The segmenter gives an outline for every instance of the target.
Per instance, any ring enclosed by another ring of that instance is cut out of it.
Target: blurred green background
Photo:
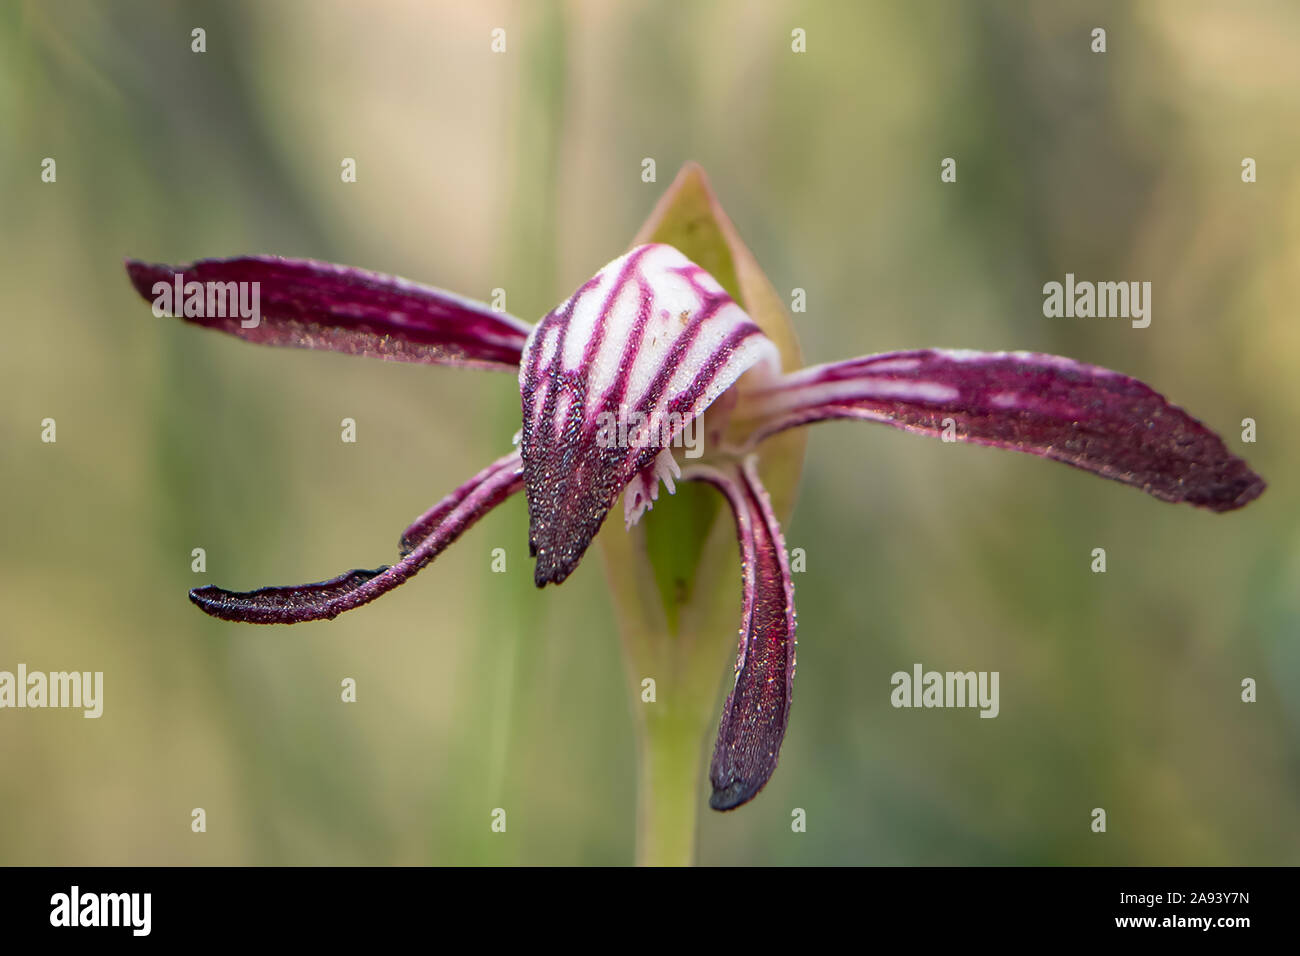
[[[1291,3],[631,3],[97,3],[54,0],[0,6],[0,363],[4,489],[0,669],[104,670],[105,715],[95,722],[70,711],[0,711],[0,862],[10,864],[625,863],[633,858],[633,708],[599,560],[589,560],[563,588],[533,589],[522,498],[493,513],[412,584],[338,621],[269,630],[210,621],[186,601],[188,587],[297,583],[387,562],[407,521],[507,448],[520,414],[512,377],[251,346],[152,315],[125,281],[123,256],[171,262],[252,252],[315,257],[391,272],[485,299],[502,286],[512,313],[534,320],[622,250],[684,160],[698,159],[778,290],[807,289],[808,312],[795,316],[810,363],[903,347],[1015,348],[1061,353],[1139,376],[1221,432],[1272,484],[1259,503],[1225,516],[1170,505],[1059,465],[847,422],[816,428],[788,544],[808,552],[798,579],[799,675],[780,769],[755,803],[725,816],[701,806],[701,863],[1300,864],[1300,498],[1292,481],[1300,416],[1300,98],[1300,9]],[[889,675],[918,661],[928,668],[1001,671],[1001,715],[891,709]],[[1043,318],[1041,285],[1064,276],[1153,282],[1153,323]],[[958,183],[939,183],[940,159],[958,159]],[[1108,549],[1108,574],[1089,573],[1092,548]],[[1108,29],[1108,53],[1089,52],[1092,27]],[[1239,701],[1241,678],[1258,680],[1259,703]],[[1091,808],[1107,808],[1108,833],[1090,833]],[[508,574],[488,572],[494,547],[508,550]],[[1258,420],[1259,443],[1241,444],[1242,418]],[[358,703],[339,702],[342,678],[358,680]],[[358,421],[358,444],[340,442],[341,418]],[[357,159],[358,183],[340,182],[341,158]],[[494,807],[508,809],[508,833],[489,832]],[[207,810],[207,834],[190,832],[191,808]],[[1258,160],[1258,183],[1240,181],[1244,156]],[[791,808],[807,810],[807,833],[790,832]],[[57,419],[57,444],[40,443],[44,417]],[[193,547],[207,549],[207,574],[190,571]],[[507,29],[507,53],[489,51],[494,27]],[[790,52],[793,28],[807,30],[807,54]],[[642,158],[656,159],[658,183],[641,182]],[[57,159],[57,183],[39,180],[45,156]],[[202,26],[208,52],[192,54],[190,30]]]

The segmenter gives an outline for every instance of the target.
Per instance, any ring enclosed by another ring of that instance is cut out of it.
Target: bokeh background
[[[533,589],[521,498],[490,516],[413,583],[338,621],[267,630],[210,621],[185,600],[190,586],[295,583],[386,562],[408,520],[506,448],[519,422],[512,377],[253,346],[152,316],[124,278],[123,256],[169,261],[257,252],[322,258],[404,275],[483,298],[504,287],[511,313],[536,319],[625,246],[684,160],[698,159],[777,289],[806,288],[808,311],[795,317],[810,362],[903,347],[1021,348],[1066,354],[1140,376],[1205,420],[1272,482],[1261,501],[1224,517],[1168,505],[1053,463],[846,422],[816,429],[788,542],[808,552],[797,586],[801,646],[793,716],[778,773],[755,803],[727,816],[701,808],[702,863],[1300,864],[1300,502],[1294,482],[1300,415],[1300,55],[1300,8],[1289,2],[1013,3],[332,2],[104,3],[53,1],[0,4],[0,455],[3,459],[0,668],[104,670],[105,715],[95,722],[70,711],[0,711],[0,862],[8,864],[626,863],[633,857],[633,710],[600,561],[590,561],[561,589]],[[928,668],[1001,671],[1001,715],[891,709],[889,675],[920,661]],[[1153,282],[1153,324],[1043,318],[1041,285],[1064,276]],[[940,159],[958,159],[958,183],[939,183]],[[1107,548],[1108,573],[1089,573],[1091,548]],[[1089,52],[1092,27],[1108,29],[1108,53]],[[489,832],[492,808],[508,809],[508,834]],[[1108,833],[1089,832],[1091,808],[1107,808]],[[492,548],[507,549],[508,574],[489,573]],[[358,703],[339,702],[342,678],[358,680]],[[340,442],[341,418],[358,421],[358,444]],[[1259,443],[1241,444],[1242,418],[1257,419]],[[359,182],[340,182],[341,158],[357,159]],[[1239,701],[1242,678],[1258,680],[1258,703]],[[191,808],[207,810],[208,833],[191,833]],[[1244,156],[1258,160],[1258,183],[1240,181]],[[790,832],[791,808],[807,810],[807,833]],[[39,441],[44,417],[57,419],[57,444]],[[190,571],[193,547],[207,549],[208,573]],[[39,181],[45,156],[57,159],[57,184]],[[489,52],[494,27],[507,29],[507,53]],[[193,27],[207,29],[207,53],[190,52]],[[658,183],[641,182],[642,158],[656,159]],[[807,53],[791,53],[793,28],[807,30]]]

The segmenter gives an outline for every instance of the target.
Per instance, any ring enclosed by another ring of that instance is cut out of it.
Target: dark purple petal
[[[1044,456],[1137,487],[1164,501],[1189,503],[1219,512],[1240,508],[1262,494],[1266,483],[1228,449],[1216,434],[1142,382],[1110,370],[1047,354],[918,350],[877,355],[805,369],[784,377],[775,385],[752,394],[746,414],[759,418],[755,441],[792,426],[839,418],[870,419],[912,431]]]
[[[751,800],[764,786],[776,768],[789,717],[795,662],[795,614],[792,585],[783,536],[765,491],[751,461],[727,474],[710,468],[688,469],[683,477],[714,483],[728,498],[736,518],[743,577],[743,608],[735,684],[725,704],[710,770],[713,792],[709,804],[716,810],[731,810]]]
[[[779,360],[775,347],[712,277],[669,245],[642,245],[608,265],[541,321],[531,334],[520,369],[523,423],[521,448],[530,514],[530,547],[537,560],[534,579],[538,585],[563,581],[578,563],[619,493],[639,473],[645,473],[686,424],[697,416],[748,369],[763,361],[774,371]],[[661,461],[658,474],[671,474],[672,466]]]
[[[399,278],[321,262],[268,257],[203,260],[182,266],[154,265],[128,259],[126,269],[135,289],[161,312],[259,344],[319,349],[400,361],[500,369],[517,367],[530,325],[472,300]],[[201,315],[186,314],[185,302],[198,302],[183,291],[179,301],[175,293],[176,277],[202,285]],[[232,304],[231,292],[242,297],[245,312],[251,312],[254,287],[257,291],[258,324],[253,327]]]
[[[517,452],[500,459],[446,497],[408,528],[401,541],[403,559],[391,567],[350,571],[328,581],[296,586],[268,587],[249,592],[231,592],[210,585],[190,591],[190,599],[207,614],[225,620],[256,624],[295,623],[331,618],[366,603],[402,584],[426,565],[486,513],[522,487],[521,465]]]

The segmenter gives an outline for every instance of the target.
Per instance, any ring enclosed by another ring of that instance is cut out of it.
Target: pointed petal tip
[[[559,558],[548,558],[544,552],[534,555],[537,559],[534,571],[534,581],[537,588],[542,588],[549,584],[559,585],[563,583],[576,567],[581,556],[581,554],[567,561]]]
[[[217,608],[223,596],[230,593],[213,585],[192,588],[188,593],[189,598],[192,603],[211,616],[220,617]]]
[[[1242,489],[1234,496],[1225,496],[1224,500],[1205,505],[1217,513],[1225,513],[1237,510],[1245,506],[1260,497],[1268,486],[1266,481],[1242,462],[1244,474],[1239,476],[1234,486]]]
[[[722,812],[736,809],[752,800],[761,790],[767,779],[755,785],[736,780],[721,788],[714,784],[713,792],[709,800],[709,804],[712,809]]]
[[[148,300],[152,298],[152,285],[165,275],[170,276],[170,271],[167,267],[148,263],[141,260],[127,257],[123,260],[124,268],[132,286],[140,296]]]
[[[713,192],[710,180],[706,171],[702,164],[695,160],[686,160],[679,169],[669,190],[670,193],[674,187],[679,187],[683,184],[692,180],[697,181],[712,198]]]
[[[189,592],[189,600],[208,616],[221,620],[239,623],[275,623],[256,621],[242,615],[232,604],[231,599],[241,597],[241,595],[213,585],[192,588]]]

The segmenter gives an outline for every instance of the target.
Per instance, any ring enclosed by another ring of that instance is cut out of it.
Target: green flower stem
[[[701,744],[708,732],[708,724],[696,714],[684,714],[674,709],[647,703],[639,727],[636,863],[648,866],[688,866],[694,862],[698,814],[703,801],[701,785],[702,763]]]

